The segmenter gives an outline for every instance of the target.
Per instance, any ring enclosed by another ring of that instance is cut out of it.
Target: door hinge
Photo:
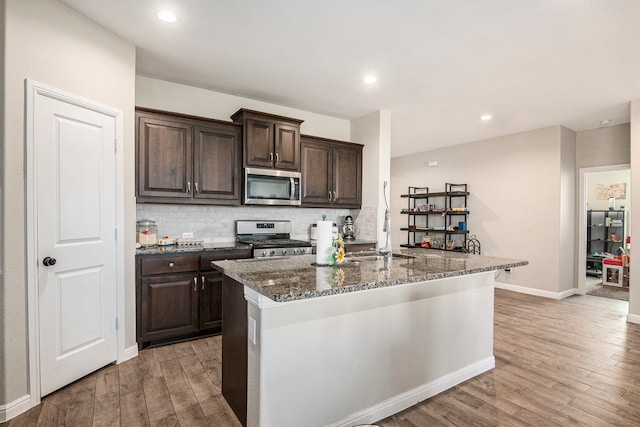
[[[119,322],[119,318],[116,317],[115,320],[115,329],[118,330],[120,325]]]
[[[114,140],[114,153],[117,154],[117,140],[118,139]]]
[[[117,240],[117,229],[118,228],[114,229],[115,240]]]

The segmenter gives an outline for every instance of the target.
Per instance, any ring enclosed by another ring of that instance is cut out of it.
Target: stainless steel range
[[[239,242],[253,245],[253,258],[292,255],[312,254],[312,247],[311,243],[307,241],[295,240],[290,238],[291,228],[291,222],[282,220],[272,221],[260,221],[238,220],[236,223],[236,240]]]

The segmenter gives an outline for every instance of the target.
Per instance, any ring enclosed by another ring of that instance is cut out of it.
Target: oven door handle
[[[295,179],[292,177],[290,177],[290,199],[288,200],[295,200]]]

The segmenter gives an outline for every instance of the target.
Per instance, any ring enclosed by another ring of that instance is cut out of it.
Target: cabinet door
[[[177,274],[154,276],[141,278],[140,321],[140,341],[145,342],[193,333],[198,331],[198,302],[197,273],[181,273]]]
[[[272,122],[263,121],[251,119],[247,119],[245,123],[245,159],[244,166],[272,167],[274,160],[274,127]]]
[[[300,171],[300,141],[299,126],[295,126],[282,124],[275,124],[275,169],[282,169]]]
[[[240,202],[241,186],[241,170],[240,155],[241,151],[240,128],[235,126],[213,125],[197,125],[194,129],[194,198],[203,199],[218,199],[226,202],[235,201]]]
[[[177,118],[165,117],[151,114],[137,113],[137,179],[137,196],[171,197],[176,198],[191,198],[190,190],[192,171],[192,127]]]
[[[362,183],[362,153],[361,148],[357,147],[335,145],[332,152],[332,176],[334,196],[333,203],[334,206],[348,207],[355,207],[359,208],[361,205]]]
[[[222,326],[222,273],[213,270],[212,272],[202,273],[200,281],[201,286],[200,295],[200,329],[204,330],[216,328]]]
[[[324,143],[318,143],[303,139],[301,143],[301,159],[302,167],[301,190],[301,200],[302,206],[330,206],[329,192],[332,187],[331,179],[331,145]]]

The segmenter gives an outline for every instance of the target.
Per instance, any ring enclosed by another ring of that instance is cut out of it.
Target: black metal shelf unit
[[[400,229],[407,232],[407,243],[399,246],[404,247],[420,247],[424,237],[428,236],[431,241],[430,247],[436,249],[461,251],[466,248],[468,232],[467,219],[469,212],[467,205],[469,193],[466,184],[445,183],[445,191],[439,192],[430,192],[428,187],[408,187],[408,193],[400,196],[407,199],[407,208],[402,210],[401,213],[407,215],[407,226]]]
[[[602,276],[602,260],[606,257],[604,253],[616,254],[619,248],[624,248],[624,234],[625,210],[587,210],[587,233],[586,256],[586,271],[587,275]]]

